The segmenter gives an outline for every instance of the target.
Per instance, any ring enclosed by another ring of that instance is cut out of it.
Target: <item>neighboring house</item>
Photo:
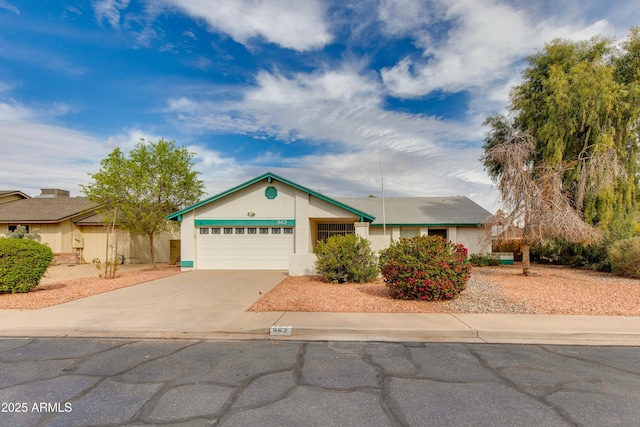
[[[31,197],[26,194],[16,190],[0,190],[0,204],[8,203],[13,201],[25,199]]]
[[[100,206],[82,197],[70,197],[69,191],[54,189],[42,189],[40,195],[32,198],[20,192],[0,191],[0,238],[20,225],[25,226],[28,231],[39,230],[41,242],[48,245],[56,255],[68,260],[83,263],[89,263],[96,258],[105,261],[108,231],[104,225]],[[121,230],[117,230],[117,253],[123,255],[126,262],[143,263],[151,262],[147,237]],[[171,240],[176,240],[180,237],[167,234],[159,237],[155,243],[155,251],[158,262],[170,262],[170,254]],[[23,196],[4,203],[10,194]],[[115,244],[115,236],[111,233],[109,244]],[[174,262],[179,256],[179,248],[176,252]]]
[[[370,240],[375,251],[385,247],[394,239],[419,235],[438,234],[454,242],[464,244],[471,253],[489,252],[490,248],[480,243],[482,232],[481,225],[490,213],[466,197],[386,198],[384,216],[382,210],[382,198],[333,199],[271,173],[267,173],[168,216],[172,220],[181,221],[181,266],[184,270],[197,269],[271,269],[288,270],[290,275],[315,274],[313,249],[318,242],[336,234],[354,233]]]

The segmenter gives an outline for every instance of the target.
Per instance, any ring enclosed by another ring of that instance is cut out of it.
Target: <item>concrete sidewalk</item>
[[[247,308],[284,278],[283,272],[194,272],[170,277],[39,310],[0,310],[0,336],[59,336],[82,337],[226,339],[231,338],[264,339],[412,341],[455,342],[587,344],[600,345],[640,345],[640,317],[485,314],[409,314],[365,313],[248,312]],[[269,334],[271,326],[292,326],[292,335],[287,337],[273,337]]]

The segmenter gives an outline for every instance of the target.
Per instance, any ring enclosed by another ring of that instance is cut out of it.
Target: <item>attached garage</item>
[[[219,221],[199,221],[206,223],[197,225],[197,265],[202,269],[244,269],[287,270],[289,266],[289,256],[294,253],[294,227],[286,227],[270,224],[264,221],[254,223],[250,225],[234,223],[219,224]]]
[[[355,223],[364,225],[374,219],[372,216],[273,174],[268,173],[173,214],[167,218],[181,222],[181,255],[180,264],[183,269],[241,269],[298,271],[305,274],[312,274],[314,267],[313,247],[325,232],[323,227],[328,224],[331,228],[341,224],[349,225],[351,232],[355,231]]]

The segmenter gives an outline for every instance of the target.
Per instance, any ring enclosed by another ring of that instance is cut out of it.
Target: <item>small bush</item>
[[[53,254],[50,248],[36,241],[27,239],[4,238],[0,238],[0,293],[18,293],[27,292],[37,285],[53,259]]]
[[[470,255],[469,261],[472,266],[480,267],[491,266],[496,266],[500,265],[500,259],[497,255],[491,254],[476,254],[478,253]]]
[[[316,265],[316,270],[325,277],[325,280],[334,283],[343,283],[348,282],[363,283],[372,281],[376,279],[378,274],[377,260],[375,255],[371,249],[369,241],[353,234],[342,236],[339,235],[330,237],[326,242],[319,242],[316,247],[315,252],[317,256]]]
[[[6,237],[24,239],[35,240],[39,242],[41,241],[40,230],[36,228],[31,231],[32,232],[27,231],[27,226],[17,225],[15,230],[6,234]]]
[[[451,243],[439,236],[422,236],[406,239],[401,239],[392,243],[390,247],[382,251],[380,257],[380,267],[386,285],[390,292],[391,297],[398,299],[435,301],[455,298],[461,292],[465,289],[470,273],[471,266],[467,259],[467,249],[462,245]]]
[[[640,278],[640,237],[634,237],[613,243],[608,250],[612,273],[622,276],[634,278]]]
[[[599,271],[610,272],[611,268],[607,252],[607,243],[601,243],[589,245],[585,245],[578,243],[573,243],[560,239],[553,239],[545,243],[536,245],[531,248],[531,260],[543,264],[565,265],[575,268],[584,268]]]

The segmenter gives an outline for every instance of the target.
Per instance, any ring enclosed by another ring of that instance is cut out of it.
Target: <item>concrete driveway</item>
[[[177,275],[39,310],[0,310],[0,335],[25,336],[68,336],[173,337],[182,337],[217,335],[221,332],[245,332],[267,322],[274,323],[283,313],[244,313],[246,309],[286,277],[286,273],[281,271],[198,270]]]

